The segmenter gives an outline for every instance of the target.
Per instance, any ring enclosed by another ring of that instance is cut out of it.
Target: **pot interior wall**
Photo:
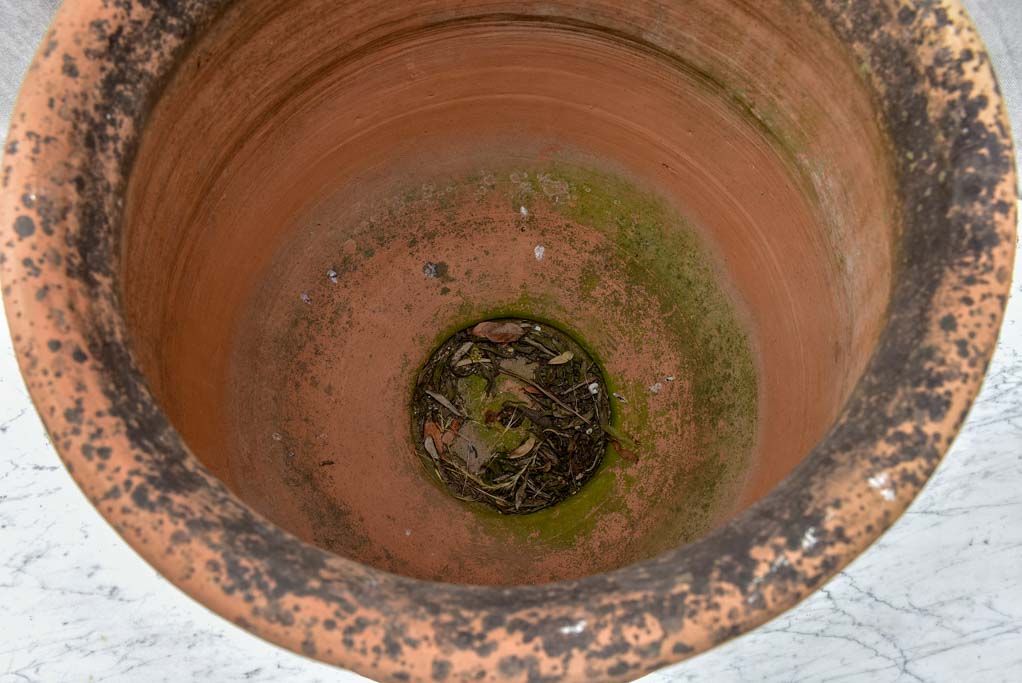
[[[896,208],[883,136],[854,64],[828,32],[790,2],[694,2],[415,3],[243,0],[233,4],[187,55],[153,111],[138,153],[127,202],[122,251],[123,301],[138,358],[160,402],[197,457],[257,511],[313,544],[396,573],[453,582],[508,584],[543,582],[609,570],[695,539],[756,500],[783,478],[827,431],[865,365],[882,322],[891,282]],[[504,516],[454,499],[433,481],[415,453],[408,405],[417,370],[447,334],[479,320],[506,314],[536,318],[569,332],[597,358],[617,394],[615,423],[639,442],[637,463],[610,449],[599,474],[574,498],[533,516]]]

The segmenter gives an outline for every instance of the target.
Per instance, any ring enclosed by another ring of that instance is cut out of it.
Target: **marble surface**
[[[801,605],[758,630],[688,662],[646,678],[647,683],[695,681],[957,681],[1010,682],[1022,680],[1022,386],[1022,268],[1017,268],[1013,296],[999,347],[983,391],[959,439],[934,478],[896,526],[846,570]],[[4,320],[0,331],[0,683],[84,681],[153,682],[345,682],[366,680],[283,651],[234,627],[184,596],[133,553],[94,511],[62,468],[32,407],[16,367]],[[5,127],[17,86],[57,1],[53,0],[0,0],[0,123]],[[966,0],[992,54],[1014,121],[1022,123],[1022,0]]]

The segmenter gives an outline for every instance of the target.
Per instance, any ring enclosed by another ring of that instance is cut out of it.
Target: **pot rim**
[[[3,294],[18,361],[33,401],[66,467],[95,507],[137,552],[179,588],[226,619],[291,650],[382,680],[466,680],[489,673],[552,680],[626,680],[700,652],[764,623],[803,600],[878,538],[910,504],[946,453],[979,389],[994,348],[1010,288],[1015,246],[1017,201],[1013,152],[1004,107],[987,55],[960,0],[935,0],[917,11],[891,0],[870,3],[804,0],[805,10],[820,15],[867,70],[891,140],[902,208],[903,252],[886,327],[868,367],[831,431],[786,479],[761,501],[694,543],[606,574],[546,585],[508,588],[439,584],[388,574],[312,547],[257,515],[199,464],[159,408],[132,356],[118,303],[116,234],[140,124],[188,45],[232,0],[182,0],[158,5],[82,0],[62,5],[31,66],[11,120],[0,194]],[[918,120],[898,123],[903,110]]]

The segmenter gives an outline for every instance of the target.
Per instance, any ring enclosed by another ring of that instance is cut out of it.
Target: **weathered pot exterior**
[[[160,3],[83,0],[63,5],[32,66],[13,118],[0,180],[3,293],[22,373],[62,460],[93,504],[145,559],[187,593],[230,621],[284,647],[385,681],[545,680],[626,680],[711,648],[774,617],[811,593],[876,539],[903,512],[937,466],[967,414],[988,366],[1008,296],[1015,243],[1016,201],[1012,148],[1004,110],[987,56],[963,8],[954,0],[924,2],[799,0],[823,19],[866,67],[895,150],[902,216],[901,262],[886,328],[870,365],[830,434],[776,490],[734,520],[693,544],[608,574],[537,587],[489,588],[429,583],[380,572],[307,545],[256,515],[199,464],[159,409],[132,357],[119,307],[114,271],[124,194],[140,130],[159,89],[190,42],[231,3],[217,0],[176,0]]]

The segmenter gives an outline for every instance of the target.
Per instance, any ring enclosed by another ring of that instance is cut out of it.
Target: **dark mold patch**
[[[64,54],[63,59],[62,73],[66,76],[73,79],[77,79],[80,74],[75,60],[70,54]]]
[[[14,229],[20,239],[25,239],[31,237],[35,234],[36,226],[34,221],[31,217],[25,216],[20,216],[15,220]]]

